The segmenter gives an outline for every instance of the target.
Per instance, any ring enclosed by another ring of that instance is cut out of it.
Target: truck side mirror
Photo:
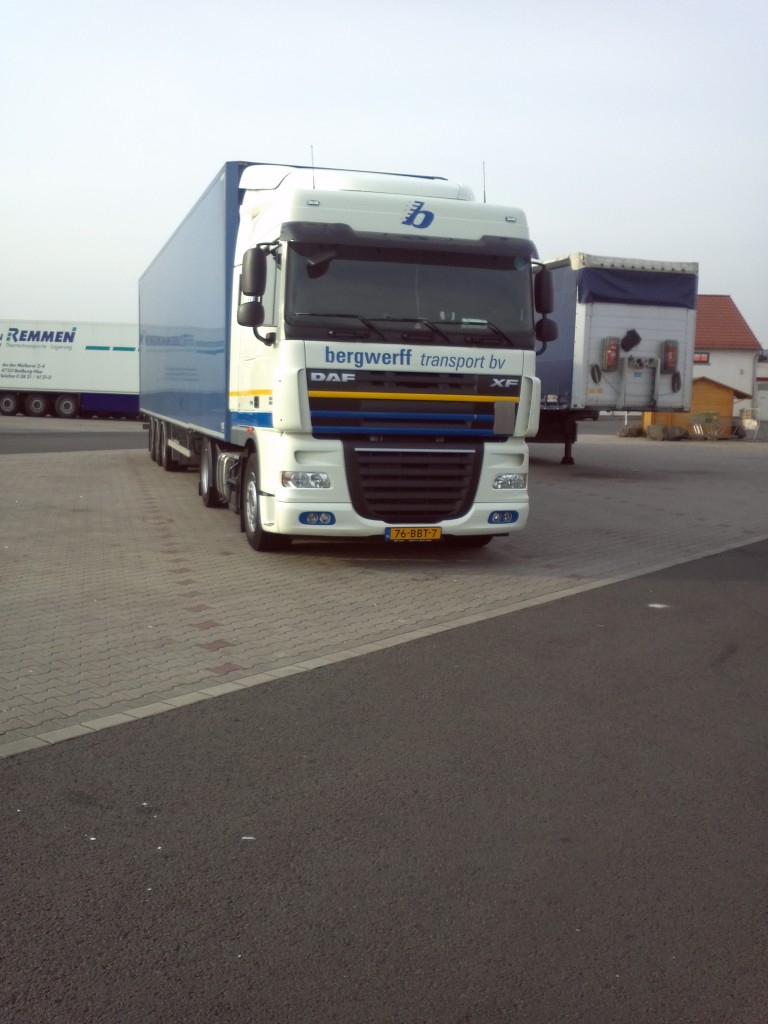
[[[536,273],[534,279],[534,298],[535,308],[537,312],[545,316],[554,312],[554,278],[551,270],[541,266]]]
[[[263,296],[266,286],[267,269],[266,254],[263,249],[253,248],[244,252],[241,276],[241,293],[246,296],[257,297]]]
[[[557,340],[558,336],[558,327],[556,322],[545,317],[536,322],[535,329],[535,336],[537,340],[546,344]]]
[[[239,303],[237,313],[237,321],[240,326],[251,327],[255,329],[262,325],[264,321],[264,308],[261,302],[257,301],[253,301],[245,303]]]

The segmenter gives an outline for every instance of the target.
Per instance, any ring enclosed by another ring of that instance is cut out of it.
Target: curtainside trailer
[[[545,261],[554,276],[555,317],[560,328],[557,347],[543,346],[537,357],[537,371],[542,383],[540,427],[535,441],[564,444],[563,464],[573,464],[572,447],[576,440],[578,420],[596,419],[601,412],[688,411],[691,404],[698,273],[697,263],[598,256],[574,252],[566,257]]]

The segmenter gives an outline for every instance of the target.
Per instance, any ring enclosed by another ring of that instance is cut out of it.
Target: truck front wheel
[[[257,454],[253,451],[248,458],[243,479],[241,512],[243,528],[250,545],[254,550],[261,552],[271,552],[283,550],[290,545],[291,538],[267,532],[262,528],[259,505],[259,471]]]

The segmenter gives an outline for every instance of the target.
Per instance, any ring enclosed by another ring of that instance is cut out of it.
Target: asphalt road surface
[[[9,1024],[333,1023],[552,1024],[765,1024],[768,1020],[768,820],[768,702],[765,613],[768,603],[768,544],[760,543],[414,642],[1,761],[0,1020]]]
[[[0,454],[25,454],[107,450],[127,450],[147,447],[147,434],[139,421],[112,419],[60,419],[52,417],[35,418],[18,415],[13,417],[0,417]]]

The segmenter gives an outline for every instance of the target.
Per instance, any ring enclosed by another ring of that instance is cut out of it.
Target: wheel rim
[[[210,448],[206,445],[201,462],[200,468],[201,482],[201,489],[204,495],[208,493],[210,489],[210,481],[211,477],[210,470]]]
[[[255,478],[250,476],[247,483],[246,494],[246,507],[245,512],[247,525],[250,532],[255,534],[258,523],[258,491]]]
[[[66,399],[60,399],[57,405],[57,411],[59,415],[66,418],[74,415],[76,409],[76,405],[73,399],[68,398]]]

